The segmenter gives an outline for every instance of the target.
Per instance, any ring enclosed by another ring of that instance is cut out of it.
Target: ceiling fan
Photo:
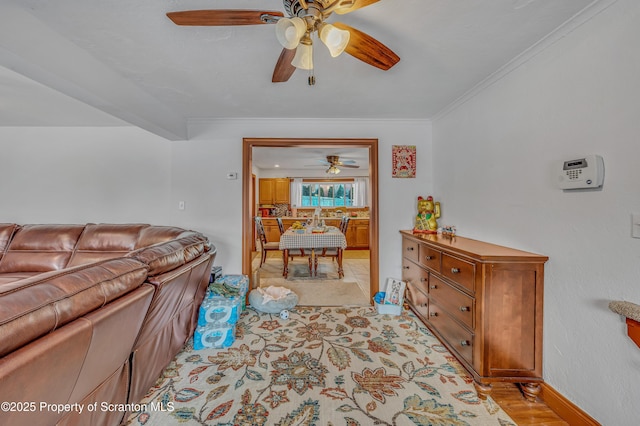
[[[350,160],[340,161],[339,156],[335,155],[328,155],[326,161],[322,160],[318,160],[322,163],[329,166],[325,173],[332,174],[336,174],[340,173],[340,168],[358,168],[361,166],[355,165],[355,160]]]
[[[354,11],[378,2],[380,0],[283,0],[284,8],[289,17],[278,11],[244,10],[195,10],[170,12],[166,14],[175,24],[185,26],[223,26],[276,24],[276,37],[284,48],[276,64],[271,82],[287,82],[296,68],[313,70],[312,41],[311,37],[315,32],[334,58],[344,51],[350,55],[368,64],[383,70],[387,70],[394,66],[400,59],[392,50],[374,38],[345,24],[337,22],[330,24],[325,21],[334,13],[341,15]],[[315,76],[309,75],[309,85],[315,84]]]

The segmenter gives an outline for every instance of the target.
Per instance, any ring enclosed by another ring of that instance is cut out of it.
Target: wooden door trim
[[[370,295],[372,296],[379,291],[379,230],[378,181],[378,139],[362,138],[347,139],[333,138],[322,139],[310,138],[297,139],[291,138],[243,138],[243,170],[242,175],[243,181],[242,212],[242,274],[252,277],[251,264],[251,254],[253,226],[251,199],[252,149],[256,147],[267,147],[278,148],[295,147],[334,148],[338,147],[361,148],[368,148],[369,160],[369,239],[370,261]]]

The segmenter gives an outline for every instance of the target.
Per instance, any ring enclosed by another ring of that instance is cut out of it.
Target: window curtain
[[[302,178],[294,178],[291,186],[291,190],[290,197],[292,207],[300,207],[302,204]]]
[[[354,202],[355,206],[363,207],[368,205],[368,178],[355,178],[354,183]]]

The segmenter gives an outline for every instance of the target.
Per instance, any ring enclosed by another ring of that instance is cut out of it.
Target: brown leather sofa
[[[118,425],[143,397],[195,330],[198,309],[204,297],[216,251],[203,234],[174,227],[139,224],[32,225],[0,224],[0,404],[0,424],[23,425]]]

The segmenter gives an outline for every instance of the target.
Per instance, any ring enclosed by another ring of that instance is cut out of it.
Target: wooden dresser
[[[502,381],[521,383],[524,396],[533,401],[539,392],[542,379],[543,294],[544,265],[548,257],[466,238],[419,234],[414,236],[411,231],[400,231],[402,235],[403,265],[402,277],[407,283],[407,303],[473,376],[480,397],[484,399],[491,390],[491,382]]]

